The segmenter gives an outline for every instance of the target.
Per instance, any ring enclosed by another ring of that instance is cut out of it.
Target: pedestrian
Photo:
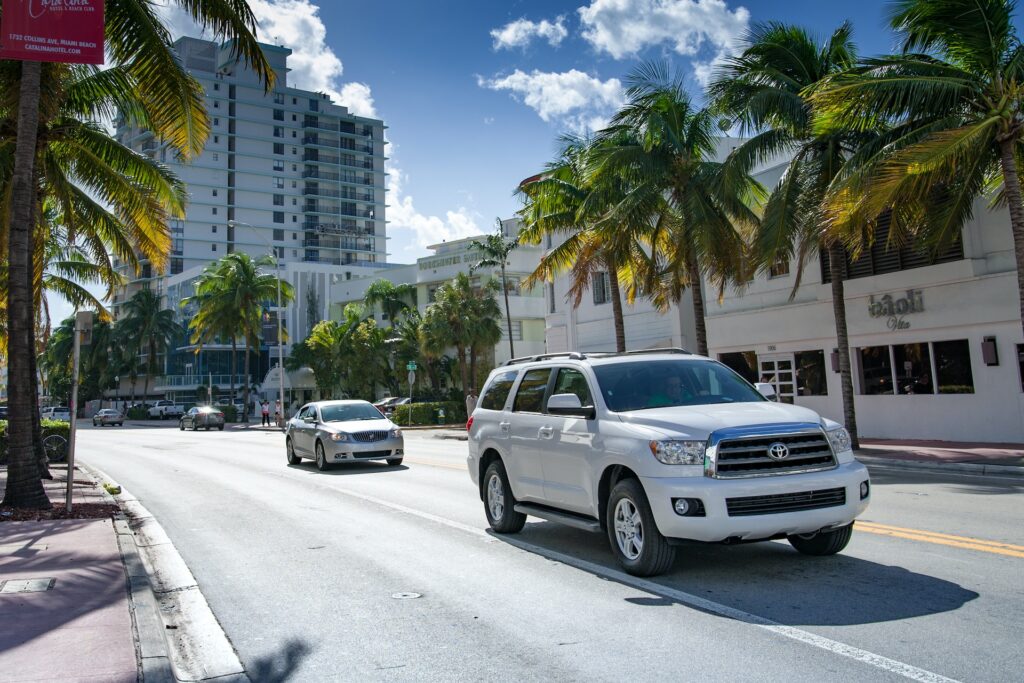
[[[261,426],[271,426],[269,411],[270,413],[269,403],[265,400],[261,403],[261,407],[262,421]]]
[[[274,413],[275,425],[279,426],[282,424],[281,419],[281,414],[282,407],[280,399],[275,399],[275,411]]]
[[[466,397],[465,400],[467,414],[467,418],[472,415],[477,405],[478,398],[475,390],[471,389],[469,393]]]

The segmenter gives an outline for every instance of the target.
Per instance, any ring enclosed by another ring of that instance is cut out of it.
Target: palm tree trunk
[[[244,364],[244,370],[243,401],[245,407],[249,406],[249,392],[251,383],[250,378],[250,359],[251,351],[250,340],[247,334],[246,338]],[[241,422],[247,424],[248,422],[248,411],[243,409]],[[283,420],[284,416],[285,406],[281,404],[281,412],[278,419]],[[285,372],[284,367],[280,367],[279,372]]]
[[[463,393],[464,397],[468,395],[468,377],[466,361],[466,350],[464,346],[458,344],[457,349],[457,359],[459,366]]]
[[[507,288],[507,283],[505,273],[505,265],[502,261],[501,270],[501,279],[505,305],[505,313],[507,325],[510,351],[510,358],[515,358],[514,345],[512,337],[512,327],[511,322],[509,300]]]
[[[1024,207],[1014,151],[1015,142],[1012,138],[1000,142],[1001,162],[1004,178],[1004,184],[1010,216],[1014,247],[1018,284],[1018,292],[1022,329],[1024,329]]]
[[[19,106],[9,225],[8,316],[8,339],[9,401],[8,434],[9,463],[7,484],[2,504],[21,508],[48,509],[51,505],[43,487],[38,466],[34,458],[32,414],[37,408],[35,397],[30,394],[35,385],[31,377],[31,357],[34,353],[34,325],[32,289],[29,285],[34,252],[33,246],[34,160],[38,137],[41,66],[39,62],[23,61],[19,98]]]
[[[616,346],[616,350],[621,353],[626,351],[626,345],[624,327],[624,323],[620,287],[617,271],[614,267],[609,267],[609,285],[612,307]]]
[[[845,426],[850,435],[852,448],[859,449],[859,440],[857,428],[852,377],[852,368],[846,319],[844,277],[845,254],[840,244],[834,242],[829,248],[829,265],[834,315],[836,328],[841,380],[841,393]]]
[[[705,312],[701,271],[695,255],[691,249],[687,257],[687,265],[690,275],[690,288],[693,300],[693,306],[695,318],[695,329],[697,348],[697,354],[707,356],[708,352],[707,336],[705,318]]]
[[[477,385],[477,350],[474,344],[469,347],[470,367],[470,387],[475,388]]]
[[[230,396],[233,405],[236,395],[235,391],[237,368],[237,339],[233,334],[231,342],[232,354],[231,359]]]

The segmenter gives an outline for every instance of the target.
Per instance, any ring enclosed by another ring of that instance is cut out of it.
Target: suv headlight
[[[331,440],[337,442],[344,442],[349,440],[349,435],[346,433],[332,433],[330,436]]]
[[[703,464],[706,450],[706,441],[667,440],[665,441],[649,441],[649,447],[652,453],[660,462],[670,465],[696,465]]]
[[[402,436],[402,431],[400,428],[396,428],[391,431],[391,437],[394,438],[398,438]]]
[[[843,427],[840,427],[826,432],[829,443],[833,451],[837,455],[844,452],[852,451],[851,444],[851,439],[847,430]]]

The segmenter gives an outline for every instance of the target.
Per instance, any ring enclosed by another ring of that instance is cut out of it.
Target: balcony
[[[307,116],[304,120],[304,127],[308,128],[331,131],[334,132],[339,132],[340,129],[338,124],[319,120],[319,118]]]
[[[303,161],[316,163],[331,164],[335,165],[339,164],[341,160],[338,156],[323,154],[319,154],[317,150],[305,150],[303,157]]]

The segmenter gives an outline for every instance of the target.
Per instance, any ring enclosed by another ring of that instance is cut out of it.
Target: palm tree
[[[363,299],[368,308],[379,304],[383,313],[388,317],[389,326],[393,327],[397,318],[402,312],[410,310],[410,304],[415,307],[416,297],[416,289],[415,285],[404,283],[397,285],[388,280],[382,278],[376,280],[368,286]]]
[[[982,195],[992,195],[1008,209],[1016,261],[1021,322],[1024,330],[1024,214],[1019,167],[1024,161],[1024,49],[1016,31],[1013,0],[968,1],[964,0],[900,0],[891,4],[890,24],[903,38],[902,53],[864,60],[858,68],[832,76],[811,98],[826,124],[868,131],[874,122],[894,122],[902,134],[886,150],[850,161],[853,169],[834,194],[832,217],[842,233],[860,224],[873,228],[872,219],[886,209],[892,211],[891,239],[898,242],[911,233],[924,243],[937,248],[958,238],[973,215],[975,203]]]
[[[477,240],[472,241],[469,247],[481,253],[482,258],[470,267],[470,273],[482,268],[500,267],[501,287],[504,297],[506,322],[508,335],[510,358],[515,358],[508,293],[508,283],[506,277],[506,269],[511,251],[518,246],[518,240],[506,240],[503,235],[501,218],[496,218],[496,233],[487,235],[483,241]]]
[[[241,323],[240,314],[234,305],[234,294],[231,290],[229,280],[232,273],[232,264],[222,259],[212,263],[206,267],[197,279],[194,288],[195,294],[182,300],[179,305],[193,309],[189,327],[192,331],[191,341],[197,346],[195,353],[199,354],[205,344],[216,343],[229,337],[231,345],[230,398],[234,402],[237,371],[237,341]]]
[[[143,396],[143,402],[147,398],[150,379],[156,376],[159,369],[158,362],[159,355],[166,352],[171,342],[179,336],[181,331],[175,319],[173,311],[162,307],[160,296],[150,289],[144,289],[137,292],[126,302],[124,309],[124,322],[133,346],[145,355],[145,373]]]
[[[627,78],[627,102],[599,137],[608,144],[597,146],[590,163],[592,178],[599,179],[609,174],[628,185],[626,200],[617,204],[603,220],[610,223],[636,224],[646,220],[655,228],[650,240],[655,249],[654,268],[649,270],[647,286],[656,304],[673,300],[677,302],[687,286],[692,292],[698,352],[705,356],[708,352],[704,305],[703,278],[708,277],[722,290],[728,281],[741,278],[744,248],[742,230],[754,227],[758,221],[750,205],[756,200],[759,186],[747,173],[714,161],[718,128],[711,111],[694,107],[684,89],[681,77],[672,75],[666,62],[650,62],[640,65]]]

